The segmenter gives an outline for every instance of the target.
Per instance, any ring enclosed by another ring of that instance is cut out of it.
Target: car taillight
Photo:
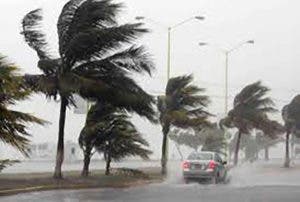
[[[211,169],[215,169],[216,165],[216,164],[213,160],[209,162],[208,168]]]
[[[182,164],[182,168],[185,169],[189,169],[190,167],[190,163],[186,161],[185,160]]]

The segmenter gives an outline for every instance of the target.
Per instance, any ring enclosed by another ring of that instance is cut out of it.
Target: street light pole
[[[171,62],[171,29],[173,28],[169,27],[168,28],[168,37],[167,52],[167,83],[170,78],[170,74]]]
[[[167,38],[168,36],[167,43],[167,83],[171,76],[171,51],[172,41],[171,37],[172,31],[173,31],[177,28],[193,20],[197,20],[201,21],[205,19],[205,17],[201,16],[194,16],[186,19],[176,24],[171,26],[167,26],[150,18],[145,17],[141,16],[139,16],[135,17],[135,19],[140,21],[141,20],[147,20],[166,29],[167,29]]]
[[[254,40],[248,40],[243,42],[242,42],[238,44],[232,48],[231,49],[227,49],[225,50],[219,47],[216,47],[217,50],[221,50],[221,52],[223,52],[225,56],[225,91],[224,106],[224,110],[225,116],[228,112],[228,107],[229,89],[229,78],[228,80],[229,75],[228,70],[229,72],[229,57],[231,53],[239,49],[244,45],[247,44],[254,44]],[[209,45],[209,44],[205,42],[201,42],[200,41],[199,46],[205,46]]]
[[[228,112],[228,62],[229,52],[225,51],[225,107],[224,105],[225,112],[224,110],[225,114],[225,116]]]

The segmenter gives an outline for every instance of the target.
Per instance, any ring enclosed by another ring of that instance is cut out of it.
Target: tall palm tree
[[[298,95],[293,98],[293,100],[289,104],[283,107],[282,111],[282,115],[285,125],[286,138],[285,153],[285,158],[284,167],[289,167],[290,165],[289,143],[290,135],[293,134],[297,137],[300,137],[300,95]]]
[[[269,113],[276,112],[276,109],[274,108],[274,104],[271,98],[266,96],[270,89],[262,85],[261,82],[256,82],[249,85],[242,89],[242,91],[235,97],[233,105],[233,109],[229,111],[228,115],[221,121],[221,125],[224,125],[228,127],[234,127],[238,129],[238,134],[235,148],[234,157],[234,165],[237,165],[238,161],[238,156],[240,147],[240,143],[242,134],[249,134],[253,129],[257,129],[266,131],[268,130],[272,130],[273,125],[272,124],[273,122],[269,120],[268,115]],[[265,134],[274,134],[269,132],[268,132]]]
[[[159,96],[158,101],[158,109],[160,113],[160,122],[162,126],[163,137],[162,146],[162,155],[161,160],[162,174],[165,175],[167,174],[167,143],[169,131],[172,126],[180,128],[191,128],[200,127],[206,126],[210,124],[208,119],[210,115],[207,111],[207,107],[209,103],[209,99],[208,96],[200,94],[206,90],[198,87],[196,85],[192,85],[193,78],[190,74],[186,76],[182,76],[176,77],[169,79],[166,89],[165,95]]]
[[[79,143],[84,152],[84,167],[82,171],[82,176],[88,176],[89,172],[89,163],[91,158],[93,154],[92,150],[95,149],[99,152],[104,154],[106,162],[106,175],[110,174],[110,164],[112,160],[119,160],[125,157],[132,156],[139,156],[144,159],[148,159],[148,155],[152,153],[147,149],[143,146],[149,146],[148,144],[142,137],[133,124],[129,121],[129,117],[124,110],[121,110],[114,107],[107,103],[100,103],[98,102],[90,109],[87,120],[86,124],[81,133],[79,139]]]
[[[22,24],[24,37],[29,46],[35,50],[39,58],[38,66],[42,73],[38,75],[27,75],[25,78],[28,84],[35,90],[44,93],[49,97],[55,98],[60,97],[60,114],[56,162],[54,178],[62,178],[61,168],[64,157],[64,133],[65,119],[67,106],[73,104],[73,95],[77,94],[86,99],[93,100],[101,100],[109,102],[116,106],[125,107],[128,111],[135,112],[153,121],[154,112],[152,106],[154,102],[154,98],[142,90],[131,77],[131,72],[143,73],[146,72],[150,74],[154,66],[144,48],[131,45],[138,37],[147,32],[140,23],[130,24],[130,23],[119,25],[117,22],[117,15],[121,9],[122,5],[112,2],[112,0],[104,0],[100,1],[92,0],[70,0],[65,5],[62,10],[57,23],[58,41],[59,48],[57,57],[53,57],[50,53],[46,42],[44,33],[40,30],[41,26],[42,17],[40,9],[34,10],[28,13],[24,18]]]
[[[33,123],[42,124],[46,123],[44,121],[30,114],[25,113],[17,111],[10,109],[12,106],[17,104],[17,102],[22,101],[28,98],[31,92],[26,86],[22,78],[18,72],[18,68],[14,65],[7,62],[3,56],[0,56],[0,140],[4,143],[9,145],[15,148],[25,155],[28,155],[27,145],[28,147],[30,133],[27,129],[28,124]],[[10,162],[6,160],[1,163],[3,167],[6,164],[10,164]]]

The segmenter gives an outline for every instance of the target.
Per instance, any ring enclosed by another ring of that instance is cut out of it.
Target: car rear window
[[[211,160],[213,159],[213,155],[210,153],[193,153],[188,156],[188,160]]]

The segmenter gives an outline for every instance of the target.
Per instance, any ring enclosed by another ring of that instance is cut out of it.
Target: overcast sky
[[[187,1],[161,0],[126,0],[124,11],[120,16],[120,22],[133,22],[135,16],[145,16],[160,23],[147,22],[146,26],[153,31],[137,42],[145,44],[154,58],[156,65],[156,71],[152,78],[142,77],[137,78],[141,85],[151,93],[157,94],[163,92],[166,81],[166,60],[167,32],[161,25],[172,25],[192,16],[199,15],[205,16],[205,21],[193,21],[175,30],[172,34],[172,50],[171,75],[194,74],[195,82],[202,87],[207,88],[207,93],[212,96],[211,112],[221,117],[224,110],[224,57],[217,47],[222,48],[230,48],[243,41],[251,39],[255,40],[255,44],[245,46],[230,55],[229,62],[229,80],[231,103],[234,96],[247,84],[260,80],[272,89],[272,95],[279,109],[290,101],[300,90],[298,78],[300,63],[300,27],[299,0],[191,0]],[[55,54],[57,49],[56,21],[62,7],[66,0],[0,0],[0,24],[1,28],[0,53],[8,56],[10,60],[19,65],[23,72],[32,73],[39,72],[36,66],[37,56],[24,42],[20,32],[20,22],[25,14],[31,10],[42,7],[44,11],[44,25],[51,48]],[[34,135],[33,142],[39,142],[50,141],[55,142],[57,138],[59,105],[48,101],[42,96],[34,96],[31,100],[20,104],[17,108],[34,114],[53,123],[46,127],[31,127]],[[135,117],[135,122],[150,142],[153,149],[159,154],[161,136],[159,126],[152,126],[148,123]],[[85,119],[85,115],[74,115],[70,109],[67,117],[66,130],[66,139],[76,141]],[[200,40],[215,45],[206,47],[198,47]]]

